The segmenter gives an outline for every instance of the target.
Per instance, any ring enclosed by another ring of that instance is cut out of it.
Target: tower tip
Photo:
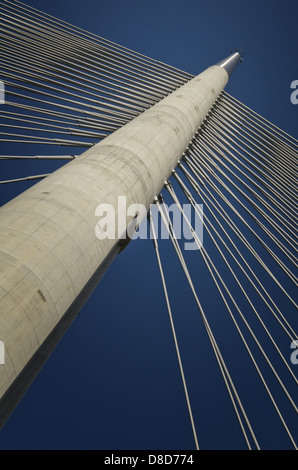
[[[216,65],[217,65],[224,68],[228,74],[230,76],[238,62],[240,61],[240,54],[236,49],[236,52],[232,53],[228,56],[222,60],[215,64]]]

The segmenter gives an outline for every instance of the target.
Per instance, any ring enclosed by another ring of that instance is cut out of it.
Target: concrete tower
[[[144,204],[148,211],[155,196],[159,194],[165,182],[220,93],[228,82],[229,76],[239,59],[239,53],[234,53],[226,59],[209,68],[71,162],[67,164],[1,208],[0,245],[0,338],[5,344],[5,365],[0,367],[0,426],[5,421],[40,369],[47,358],[98,282],[106,268],[121,249],[118,240],[98,240],[95,234],[96,217],[95,210],[99,203],[107,203],[114,206],[116,215],[116,227],[119,219],[127,227],[126,214],[117,212],[118,196],[126,196],[128,205],[135,203]]]

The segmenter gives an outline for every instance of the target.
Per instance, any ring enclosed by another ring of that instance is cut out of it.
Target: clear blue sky
[[[73,449],[193,449],[193,441],[154,253],[150,241],[132,242],[112,266],[12,416],[0,435],[0,449]],[[244,50],[245,62],[237,67],[226,90],[283,129],[298,138],[298,107],[290,103],[290,83],[298,77],[297,44],[297,2],[269,0],[211,0],[207,1],[191,0],[117,0],[111,1],[81,0],[45,1],[31,0],[26,3],[125,46],[194,74],[198,73],[227,55],[236,47]],[[190,391],[193,398],[199,442],[203,448],[245,448],[227,396],[218,374],[211,371],[212,355],[194,305],[188,294],[183,276],[174,257],[168,255],[170,248],[163,245],[163,256],[167,263],[167,273],[185,361],[186,374],[191,378]],[[287,448],[288,440],[280,429],[269,405],[261,397],[253,406],[247,399],[247,405],[254,418],[254,424],[261,435],[260,442],[265,447]],[[18,187],[1,187],[0,204],[27,187],[27,183]],[[249,396],[260,389],[247,387],[247,376],[250,372],[243,363],[243,381],[238,386]],[[202,294],[213,315],[219,315],[216,302],[209,293]],[[227,348],[226,355],[237,364],[237,352]],[[266,429],[274,428],[274,432],[264,432],[265,425],[259,415],[260,409],[266,419]],[[13,169],[12,178],[19,169],[6,167],[5,178]],[[229,339],[223,336],[223,348]],[[222,328],[226,325],[219,319]]]

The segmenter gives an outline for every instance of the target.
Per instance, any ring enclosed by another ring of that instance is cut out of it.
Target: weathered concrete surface
[[[4,394],[74,301],[115,244],[113,240],[98,240],[95,235],[95,225],[98,219],[95,215],[95,209],[99,203],[112,203],[116,209],[118,195],[127,195],[127,204],[142,203],[148,208],[168,177],[213,103],[228,81],[228,74],[222,67],[213,66],[180,88],[107,138],[85,152],[77,159],[69,163],[4,206],[0,210],[0,340],[4,341],[6,364],[0,366],[0,398]],[[115,214],[122,219],[126,214]]]

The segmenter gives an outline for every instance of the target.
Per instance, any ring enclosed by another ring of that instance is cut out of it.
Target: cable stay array
[[[0,3],[0,20],[1,58],[0,75],[5,85],[5,106],[0,109],[0,142],[21,145],[23,150],[25,144],[55,146],[88,148],[126,123],[190,79],[191,75],[112,43],[91,33],[86,32],[20,2],[8,0]]]
[[[298,339],[296,294],[297,284],[297,174],[298,141],[294,138],[223,90],[165,183],[163,192],[152,201],[182,271],[189,293],[193,298],[227,396],[246,449],[260,449],[264,447],[258,412],[253,411],[255,383],[259,384],[278,422],[277,431],[285,435],[289,446],[297,450],[297,366],[290,362],[290,344]],[[3,153],[0,157],[0,167],[13,162],[16,171],[20,162],[30,166],[29,175],[9,177],[1,170],[0,184],[39,180],[47,177],[51,173],[32,174],[33,160],[67,163],[193,78],[190,74],[121,46],[31,7],[17,0],[0,1],[0,46],[1,54],[0,77],[5,85],[5,104],[0,106],[0,140]],[[167,275],[169,260],[163,256],[163,243],[159,242],[156,221],[150,212],[148,219],[168,314],[176,358],[180,374],[195,448],[199,450],[204,429],[201,423],[198,403],[201,399],[192,392],[192,379],[184,366],[184,353],[176,320],[184,314],[176,309],[173,293],[179,289]],[[193,251],[185,251],[173,225],[173,217],[168,207],[174,203],[196,247]],[[239,362],[231,365],[226,345],[236,337],[239,342]],[[217,298],[217,316],[224,328],[219,328],[203,291]],[[204,243],[199,239],[193,219],[199,219],[204,229]],[[252,369],[247,382],[242,373],[242,357]],[[271,426],[264,416],[263,433]],[[184,208],[186,202],[191,208],[191,218]],[[246,394],[239,382],[240,375],[246,386]],[[204,215],[198,207],[203,203]],[[202,283],[201,272],[207,276]]]
[[[191,256],[201,257],[201,263],[205,264],[210,277],[210,291],[217,290],[222,302],[218,307],[220,314],[228,313],[235,327],[234,334],[238,334],[269,399],[292,446],[297,450],[297,442],[278,402],[279,390],[271,391],[273,381],[282,391],[295,416],[297,415],[297,375],[280,340],[287,337],[289,344],[297,338],[297,305],[289,285],[297,286],[297,200],[294,177],[288,184],[288,173],[280,173],[279,168],[284,165],[296,173],[297,141],[274,126],[223,91],[172,173],[172,177],[164,186],[170,198],[165,205],[162,195],[155,201],[162,221],[165,226],[194,296],[228,393],[232,402],[239,426],[248,449],[261,449],[260,442],[240,398],[206,316],[208,305],[204,308],[200,302],[200,277],[195,273],[192,279],[166,206],[173,203],[178,207],[198,249],[197,253],[193,251]],[[190,203],[194,212],[204,224],[204,241],[203,245],[183,208],[185,201]],[[276,364],[267,350],[275,349]],[[198,204],[203,204],[204,216],[199,209]],[[199,427],[194,442],[200,439]],[[155,250],[157,242],[154,234],[153,238]],[[202,272],[199,263],[196,271]],[[268,380],[267,369],[272,373]],[[158,253],[158,265],[162,261]],[[237,136],[230,129],[237,130]],[[166,292],[168,305],[170,298]],[[268,140],[264,140],[264,131]],[[196,397],[187,397],[190,401]]]

